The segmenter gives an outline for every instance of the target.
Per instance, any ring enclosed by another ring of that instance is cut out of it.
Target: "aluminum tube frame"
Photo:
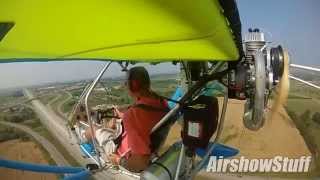
[[[320,89],[320,86],[317,85],[312,83],[299,78],[291,75],[289,75],[289,79],[290,78],[294,80],[298,81],[314,88],[319,89]],[[297,68],[297,69],[310,70],[316,72],[320,72],[320,69],[318,68],[317,68],[306,66],[295,64],[290,64],[290,67]]]
[[[84,151],[86,155],[90,157],[94,162],[98,164],[99,162],[89,153],[91,152],[89,152],[84,148],[81,146],[79,147]]]
[[[318,68],[317,68],[306,66],[295,64],[290,64],[290,67],[301,69],[315,71],[316,72],[320,72],[320,69]]]
[[[88,101],[89,97],[91,94],[93,90],[103,75],[106,70],[108,69],[112,62],[111,60],[110,62],[106,64],[100,72],[96,79],[94,80],[88,89],[84,98],[85,98],[84,100],[86,112],[89,124],[92,137],[92,142],[94,147],[95,153],[96,151],[96,156],[99,167],[102,167],[102,164],[100,159],[100,155],[99,150],[98,152],[96,145],[97,147],[95,140],[95,135],[94,131],[93,124],[90,111],[89,112]]]
[[[182,162],[185,154],[185,147],[183,143],[182,144],[179,156],[177,167],[175,176],[174,180],[179,180],[180,171]]]
[[[92,83],[91,84],[87,84],[85,87],[85,88],[80,96],[78,101],[77,103],[72,110],[71,114],[69,116],[69,120],[68,118],[69,122],[72,120],[72,116],[73,117],[76,110],[79,106],[80,104],[83,100],[84,95],[85,95],[89,88]]]

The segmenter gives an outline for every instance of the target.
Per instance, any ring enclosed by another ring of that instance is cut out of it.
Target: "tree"
[[[293,120],[297,120],[297,114],[293,111],[287,110],[288,114]]]
[[[318,112],[317,112],[313,114],[312,119],[314,122],[319,124],[320,126],[320,113]]]
[[[311,117],[311,113],[310,110],[306,110],[300,117],[301,120],[305,122],[305,126],[308,127],[310,124]]]

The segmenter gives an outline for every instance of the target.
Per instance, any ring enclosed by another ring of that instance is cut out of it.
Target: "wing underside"
[[[208,60],[218,60],[222,61],[233,60],[238,60],[240,54],[237,36],[241,30],[232,28],[235,23],[241,24],[239,18],[231,22],[225,12],[235,12],[238,17],[236,6],[222,6],[218,0],[203,0],[199,1],[189,0],[124,0],[120,1],[108,0],[67,0],[2,0],[0,4],[0,22],[3,26],[2,37],[0,41],[0,62],[29,61],[72,60],[78,59],[143,61]],[[12,25],[8,30],[8,24]]]

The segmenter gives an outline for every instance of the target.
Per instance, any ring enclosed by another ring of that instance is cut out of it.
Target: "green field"
[[[46,94],[45,96],[41,96],[40,100],[41,100],[42,103],[46,105],[52,100],[57,97],[56,96],[55,94]]]
[[[290,111],[296,112],[299,116],[300,115],[308,110],[314,113],[316,112],[320,112],[320,104],[317,100],[313,99],[295,99],[289,98],[287,104],[287,108],[291,110]]]
[[[304,139],[309,149],[313,155],[314,160],[314,164],[316,167],[314,174],[320,175],[320,115],[320,91],[302,84],[298,83],[292,80],[290,86],[290,92],[286,108],[289,115],[292,118]]]

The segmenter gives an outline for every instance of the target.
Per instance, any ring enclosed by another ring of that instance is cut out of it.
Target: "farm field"
[[[32,163],[45,164],[49,164],[48,158],[45,156],[48,156],[43,153],[43,151],[39,146],[39,145],[31,141],[22,141],[18,139],[14,139],[14,140],[5,141],[0,143],[0,156],[4,157],[7,159],[27,162]],[[23,179],[44,180],[58,180],[58,176],[51,174],[47,174],[31,172],[15,170],[3,168],[0,168],[0,179],[7,180],[5,179],[25,180]]]

